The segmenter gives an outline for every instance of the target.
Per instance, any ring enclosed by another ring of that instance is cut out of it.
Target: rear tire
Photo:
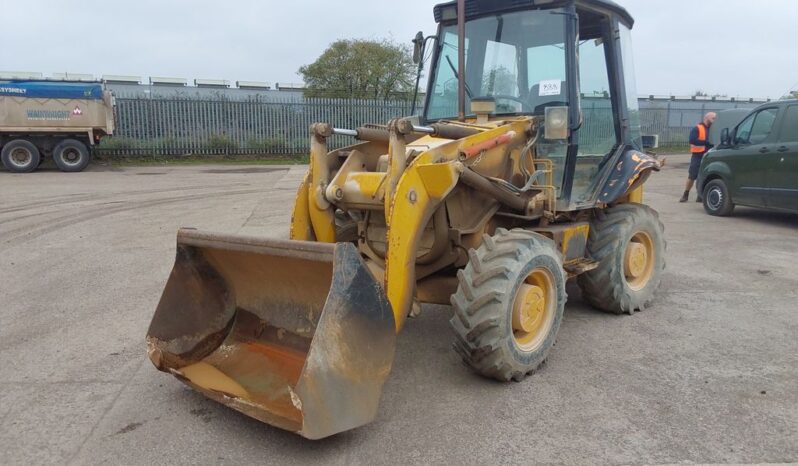
[[[725,182],[721,179],[714,179],[706,184],[703,194],[703,203],[705,211],[710,215],[715,216],[728,216],[732,214],[735,206],[732,200]]]
[[[16,173],[28,173],[33,171],[40,165],[41,156],[37,147],[29,141],[22,139],[17,139],[9,142],[3,146],[0,156],[3,165],[8,171]]]
[[[84,143],[74,139],[66,139],[57,144],[54,149],[52,157],[61,172],[79,172],[85,169],[90,162],[90,152]]]
[[[584,299],[597,309],[616,314],[627,313],[631,315],[636,311],[645,309],[654,298],[654,293],[658,289],[665,266],[665,256],[666,244],[664,237],[664,227],[659,220],[657,212],[645,205],[629,203],[615,206],[600,210],[591,225],[588,242],[588,251],[591,258],[600,263],[597,268],[578,276],[578,282]]]
[[[562,318],[566,299],[565,276],[560,255],[552,241],[538,234],[528,231],[499,229],[494,237],[485,235],[482,245],[476,250],[469,250],[470,261],[467,266],[458,272],[460,284],[457,291],[451,298],[454,314],[450,322],[456,336],[454,347],[468,366],[481,375],[501,381],[520,381],[540,367],[554,344]]]

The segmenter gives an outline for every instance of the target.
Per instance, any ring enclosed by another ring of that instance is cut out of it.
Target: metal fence
[[[201,155],[224,154],[295,154],[308,152],[310,126],[313,122],[330,122],[340,127],[353,128],[371,122],[386,122],[390,119],[410,113],[411,105],[405,101],[376,101],[349,99],[310,99],[266,102],[258,101],[175,99],[139,99],[117,98],[116,103],[117,128],[114,137],[104,140],[98,149],[100,153],[118,155]],[[346,138],[336,136],[331,143],[335,145],[345,144]]]
[[[411,114],[411,102],[407,100],[390,101],[311,98],[262,101],[258,99],[249,100],[178,98],[134,98],[116,98],[117,129],[114,137],[105,139],[97,149],[100,154],[115,155],[283,155],[307,153],[309,144],[309,126],[315,122],[328,122],[338,127],[353,128],[370,123],[385,124],[390,119]],[[660,135],[660,146],[686,146],[689,129],[699,121],[705,112],[734,108],[752,108],[758,104],[753,102],[680,101],[660,99],[640,99],[640,114],[643,133]],[[610,113],[606,122],[585,127],[584,131],[603,133],[611,129],[611,112],[605,105],[587,98],[582,102],[586,113]],[[352,142],[344,137],[334,136],[331,146],[340,146]]]
[[[752,109],[761,104],[767,100],[729,101],[693,100],[640,99],[640,114],[642,133],[649,135],[658,135],[660,146],[687,146],[690,129],[701,121],[706,112],[718,112],[735,108]]]

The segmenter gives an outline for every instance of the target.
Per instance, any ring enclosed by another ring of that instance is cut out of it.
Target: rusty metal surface
[[[176,262],[147,334],[149,356],[158,369],[168,372],[209,397],[257,419],[310,438],[321,438],[371,422],[376,414],[383,384],[391,369],[396,339],[394,317],[381,286],[374,280],[352,243],[329,244],[222,235],[183,229],[179,232]]]
[[[573,263],[584,258],[586,254],[586,248],[590,227],[590,223],[585,221],[575,222],[534,227],[533,230],[550,238],[554,241],[563,258],[565,264]]]
[[[611,173],[609,178],[600,192],[599,197],[599,201],[605,203],[610,203],[618,199],[628,192],[632,190],[645,180],[652,171],[659,171],[663,163],[654,157],[638,151],[630,150],[624,153],[616,164]]]
[[[529,200],[519,196],[516,196],[509,192],[505,191],[491,183],[489,180],[470,169],[465,169],[461,175],[461,180],[467,185],[475,189],[491,196],[500,202],[515,210],[525,213],[529,203]]]
[[[442,122],[437,122],[430,125],[435,131],[435,135],[442,138],[457,140],[466,138],[475,135],[483,130],[477,128],[458,125],[451,122],[440,121]]]
[[[596,269],[600,265],[598,262],[585,258],[583,258],[568,264],[564,264],[564,268],[569,278],[572,278],[592,270]]]
[[[389,133],[387,129],[377,128],[359,127],[356,129],[357,133],[357,140],[370,141],[383,142],[387,143],[389,140]]]
[[[497,136],[464,149],[462,152],[464,159],[470,159],[486,151],[509,142],[517,135],[513,130]]]

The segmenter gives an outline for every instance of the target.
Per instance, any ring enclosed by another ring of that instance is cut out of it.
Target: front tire
[[[33,171],[40,165],[41,156],[37,147],[32,143],[23,139],[18,139],[7,142],[0,153],[0,158],[4,167],[10,172],[19,173],[28,173]]]
[[[727,216],[731,215],[735,207],[733,203],[727,187],[725,183],[722,179],[713,179],[706,184],[703,193],[703,203],[705,211],[710,215],[715,216]]]
[[[499,228],[495,236],[485,236],[482,245],[476,250],[469,250],[470,259],[467,266],[457,273],[460,283],[456,293],[450,298],[455,312],[450,322],[456,336],[454,347],[468,366],[481,375],[501,381],[520,381],[540,367],[554,344],[562,318],[566,299],[565,284],[566,280],[560,255],[552,241],[538,234],[524,230],[507,231]]]
[[[90,162],[90,153],[86,145],[79,141],[74,139],[65,139],[55,146],[53,153],[53,159],[61,172],[79,172],[85,169]]]
[[[654,293],[658,289],[665,266],[665,255],[666,245],[663,226],[654,210],[644,205],[629,203],[615,206],[600,210],[591,225],[588,242],[588,251],[591,258],[600,264],[597,268],[578,276],[578,282],[584,299],[597,309],[616,314],[632,314],[636,311],[645,309],[654,298]]]

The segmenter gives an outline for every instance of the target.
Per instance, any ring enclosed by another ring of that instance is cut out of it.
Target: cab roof
[[[465,0],[466,19],[497,12],[534,7],[552,7],[561,6],[569,2],[562,0]],[[614,1],[610,0],[575,0],[576,7],[582,6],[605,11],[617,16],[622,23],[630,28],[634,25],[634,20],[627,10]],[[444,8],[456,8],[457,0],[448,2],[439,4],[434,7],[434,13],[436,22],[448,21],[448,19],[444,20],[442,12]]]

